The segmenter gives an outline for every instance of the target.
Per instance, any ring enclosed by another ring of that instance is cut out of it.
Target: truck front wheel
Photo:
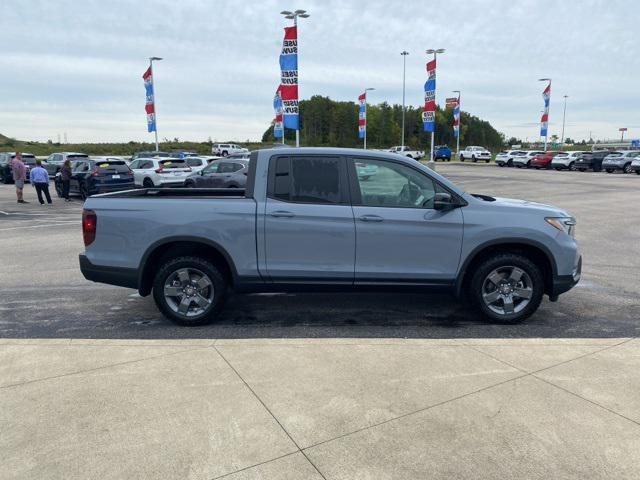
[[[218,268],[206,259],[192,256],[183,256],[168,259],[162,263],[154,278],[153,285],[153,295],[156,305],[165,316],[175,323],[186,326],[197,326],[212,323],[217,317],[223,305],[227,290],[227,282]]]
[[[476,269],[471,278],[469,295],[473,303],[486,319],[503,323],[514,323],[524,320],[536,311],[540,304],[544,293],[544,280],[540,270],[529,258],[513,253],[494,254],[483,261]]]

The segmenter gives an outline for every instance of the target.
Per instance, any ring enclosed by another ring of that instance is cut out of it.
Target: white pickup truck
[[[475,163],[479,160],[485,161],[488,164],[491,160],[491,154],[486,148],[479,146],[467,146],[464,150],[460,151],[459,156],[459,160],[463,162],[468,159]]]
[[[414,150],[407,146],[394,146],[387,150],[389,152],[399,154],[411,158],[418,160],[424,157],[425,154],[424,151]]]
[[[225,157],[232,154],[247,153],[249,152],[249,150],[240,146],[236,144],[229,144],[231,143],[224,144],[218,143],[220,144],[213,144],[212,149],[212,154],[217,156],[221,156]]]

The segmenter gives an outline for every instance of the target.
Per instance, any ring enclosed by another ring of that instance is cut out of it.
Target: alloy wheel
[[[164,297],[167,304],[172,311],[177,314],[186,317],[194,317],[203,314],[213,302],[215,293],[213,283],[206,274],[199,270],[194,268],[180,268],[168,276],[164,285]]]
[[[505,316],[518,313],[525,309],[530,302],[533,295],[533,283],[530,276],[523,270],[514,266],[502,266],[489,273],[483,282],[482,287],[482,298],[487,308],[496,314]]]

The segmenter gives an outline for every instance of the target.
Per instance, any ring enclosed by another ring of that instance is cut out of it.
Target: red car
[[[541,155],[538,155],[533,158],[530,163],[531,167],[538,169],[543,168],[547,169],[551,168],[551,163],[554,157],[561,152],[555,151],[549,151]]]

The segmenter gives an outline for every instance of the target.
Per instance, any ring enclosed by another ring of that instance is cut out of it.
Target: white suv
[[[213,144],[212,149],[212,154],[225,157],[231,154],[244,153],[248,152],[249,150],[240,146],[236,144]]]
[[[471,159],[474,163],[479,160],[486,161],[484,162],[489,163],[491,159],[491,153],[486,148],[479,146],[467,146],[464,150],[460,151],[459,156],[459,160],[463,162],[467,159]]]
[[[169,187],[174,186],[179,187],[183,186],[185,178],[192,173],[192,168],[187,164],[186,159],[162,158],[144,158],[135,160],[129,165],[134,174],[134,181],[136,186],[145,188],[164,187]]]

